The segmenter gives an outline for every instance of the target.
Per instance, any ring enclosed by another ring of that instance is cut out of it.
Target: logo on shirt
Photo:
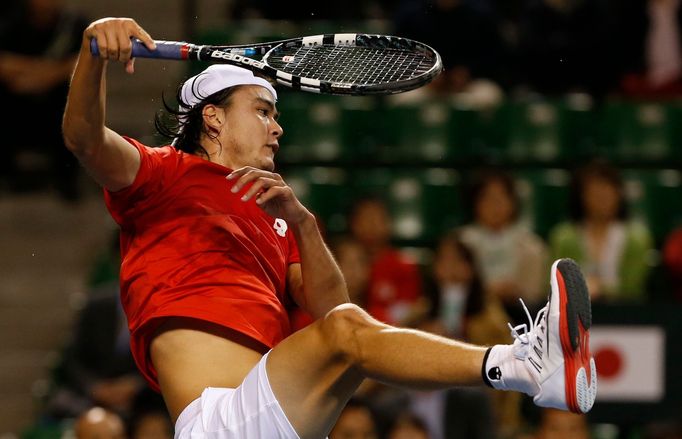
[[[286,231],[288,230],[288,226],[286,222],[282,219],[276,218],[273,227],[277,234],[282,237],[285,237]]]

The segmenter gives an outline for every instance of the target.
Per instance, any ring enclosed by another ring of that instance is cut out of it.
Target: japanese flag
[[[597,401],[628,402],[655,402],[661,400],[664,396],[665,382],[665,333],[662,327],[654,326],[597,326],[592,327],[590,331],[590,350],[595,360],[598,374],[598,382]]]

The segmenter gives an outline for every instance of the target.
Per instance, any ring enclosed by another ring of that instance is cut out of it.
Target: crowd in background
[[[583,267],[594,303],[646,303],[649,299],[647,287],[654,275],[664,278],[669,302],[682,302],[682,228],[670,230],[664,242],[656,243],[648,226],[629,217],[623,181],[616,164],[597,160],[575,170],[569,199],[570,218],[553,226],[546,240],[519,221],[520,205],[514,173],[492,168],[476,175],[469,190],[469,221],[442,235],[430,249],[431,260],[418,262],[393,243],[391,211],[380,193],[359,197],[349,212],[345,234],[326,237],[346,279],[350,298],[380,320],[486,345],[511,341],[507,323],[518,324],[527,319],[520,297],[532,313],[546,300],[550,262],[559,257],[572,257]],[[313,19],[388,19],[394,34],[417,39],[438,48],[445,65],[445,72],[427,89],[431,94],[461,93],[492,85],[506,95],[588,93],[597,100],[615,95],[639,99],[674,99],[682,96],[682,8],[679,0],[378,0],[363,2],[297,2],[297,8],[282,2],[234,0],[226,13],[226,19],[239,21],[254,18],[301,21]],[[81,196],[77,182],[78,166],[63,146],[59,125],[67,84],[86,19],[63,11],[59,0],[11,1],[0,22],[0,92],[10,130],[4,130],[6,158],[0,165],[1,190],[22,190],[41,181],[55,186],[64,200],[75,201]],[[126,323],[118,298],[117,236],[92,270],[88,283],[92,290],[52,374],[52,387],[44,399],[39,423],[72,421],[76,437],[159,439],[172,437],[172,427],[159,396],[149,393],[130,356]],[[552,410],[530,413],[526,398],[516,394],[469,388],[434,392],[405,391],[368,380],[344,411],[329,438],[443,439],[448,438],[590,438],[589,418]],[[36,180],[21,173],[32,151],[47,155],[48,171]],[[296,308],[291,310],[291,319],[297,329],[310,323],[310,318]],[[41,135],[33,135],[30,114],[40,107]],[[660,254],[657,271],[651,255]]]
[[[570,218],[555,224],[546,240],[519,221],[519,194],[512,173],[491,167],[475,174],[470,186],[469,221],[443,234],[431,248],[428,263],[419,262],[393,242],[391,211],[380,193],[360,194],[349,212],[346,233],[325,236],[346,280],[350,299],[385,323],[419,329],[485,346],[512,341],[507,323],[518,324],[527,320],[525,308],[533,312],[547,300],[549,267],[555,258],[570,257],[582,265],[594,304],[642,304],[650,300],[646,287],[652,276],[660,274],[652,270],[651,253],[656,247],[646,225],[629,217],[620,172],[606,161],[594,161],[576,170],[573,177]],[[367,379],[343,413],[329,439],[358,438],[419,439],[472,438],[588,438],[592,427],[588,417],[557,411],[536,409],[525,396],[511,392],[499,392],[484,388],[458,388],[440,391],[407,391]],[[155,416],[150,429],[159,433],[172,431],[161,400],[150,399],[150,391],[138,374],[129,351],[127,326],[118,298],[117,269],[119,262],[116,231],[112,233],[112,244],[93,265],[89,278],[90,294],[52,376],[52,387],[43,402],[42,422],[60,422],[92,415],[92,407],[109,410],[111,416],[137,423],[140,397]],[[672,277],[679,272],[680,232],[675,230],[664,246],[665,269]],[[294,306],[290,314],[294,330],[310,324],[312,318]],[[679,301],[671,287],[668,302]],[[639,433],[646,438],[646,430],[645,425]]]
[[[230,3],[229,14],[233,19],[260,18],[298,22],[316,19],[343,20],[376,19],[388,21],[393,34],[422,41],[437,49],[442,56],[446,72],[439,79],[440,91],[461,92],[482,78],[492,81],[509,93],[528,93],[553,94],[580,91],[587,92],[598,98],[613,94],[635,97],[671,97],[680,95],[682,66],[680,46],[682,13],[678,0],[382,0],[337,4],[303,1],[294,9],[282,4],[255,0],[238,0]]]
[[[597,101],[612,96],[640,99],[674,99],[682,95],[682,10],[678,0],[382,0],[344,3],[300,1],[295,9],[281,3],[256,0],[232,0],[223,12],[227,28],[237,28],[248,19],[285,20],[299,25],[297,32],[306,32],[306,22],[313,20],[349,21],[379,20],[386,24],[381,31],[415,39],[431,45],[441,54],[445,70],[427,90],[435,94],[470,94],[484,100],[533,95],[549,96],[580,92],[588,94]],[[47,184],[55,187],[65,200],[76,201],[80,196],[77,180],[79,166],[63,147],[60,134],[61,111],[70,73],[87,19],[64,7],[64,0],[13,0],[3,5],[3,14],[0,18],[0,96],[8,109],[5,122],[16,129],[7,130],[7,158],[0,166],[0,184],[14,191]],[[36,106],[42,107],[41,141],[31,134],[30,118],[23,117]],[[41,179],[21,171],[27,169],[42,169]],[[200,38],[188,34],[187,39]]]

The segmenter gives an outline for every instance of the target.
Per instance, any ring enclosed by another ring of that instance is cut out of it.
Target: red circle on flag
[[[624,361],[620,352],[616,348],[609,346],[604,346],[599,349],[594,356],[594,357],[599,378],[608,379],[617,376],[622,370]]]

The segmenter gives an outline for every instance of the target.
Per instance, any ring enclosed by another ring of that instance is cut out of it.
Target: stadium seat
[[[279,159],[293,163],[300,161],[333,162],[340,159],[343,154],[342,143],[342,111],[339,101],[335,97],[311,95],[305,95],[299,92],[287,92],[282,94],[277,106],[281,113],[280,122],[284,130],[284,135],[280,142]]]
[[[339,102],[341,109],[341,131],[340,144],[342,149],[340,158],[347,162],[356,162],[375,161],[378,156],[382,137],[381,114],[380,105],[378,99],[374,97],[345,96],[343,97],[335,97]]]
[[[507,159],[516,162],[540,162],[551,163],[557,160],[575,160],[595,153],[596,142],[594,110],[591,98],[584,95],[576,94],[563,99],[514,102],[510,101],[503,105],[498,118],[498,130],[506,130],[498,136],[504,141]]]
[[[610,158],[617,161],[662,160],[677,154],[676,149],[672,143],[675,134],[679,135],[679,128],[675,126],[680,120],[680,110],[675,107],[661,103],[634,103],[618,101],[606,103],[601,111],[599,140],[600,144],[606,151],[610,151]]]
[[[535,169],[516,173],[517,188],[522,206],[521,219],[526,223],[540,236],[546,239],[553,226],[569,217],[569,194],[570,174],[562,169]]]
[[[460,224],[464,213],[460,191],[460,176],[456,171],[444,168],[428,168],[395,170],[383,168],[381,169],[358,170],[354,171],[354,193],[358,196],[365,194],[378,195],[387,202],[393,221],[393,233],[395,238],[405,242],[420,244],[431,244],[444,232]]]
[[[293,189],[299,200],[315,214],[321,221],[324,229],[332,235],[346,231],[346,216],[352,200],[353,192],[351,185],[349,173],[344,168],[330,167],[291,167],[281,171],[284,178]]]
[[[648,225],[656,242],[660,244],[670,231],[677,226],[682,225],[682,172],[675,169],[658,169],[654,170],[630,170],[623,172],[626,186],[626,195],[631,212],[631,216],[642,221]]]
[[[506,156],[513,161],[549,161],[557,159],[560,155],[560,126],[559,121],[560,111],[557,105],[549,102],[541,102],[523,103],[512,102],[505,104],[505,116],[508,133],[506,148]]]
[[[385,147],[380,153],[380,159],[388,163],[397,162],[408,163],[418,161],[436,162],[448,159],[451,148],[449,148],[450,136],[450,105],[444,101],[429,100],[424,102],[399,104],[388,104],[383,113],[383,140]]]
[[[71,429],[71,422],[67,421],[61,422],[45,423],[37,422],[21,432],[20,439],[61,439],[65,437],[68,437],[69,433],[73,433]]]

